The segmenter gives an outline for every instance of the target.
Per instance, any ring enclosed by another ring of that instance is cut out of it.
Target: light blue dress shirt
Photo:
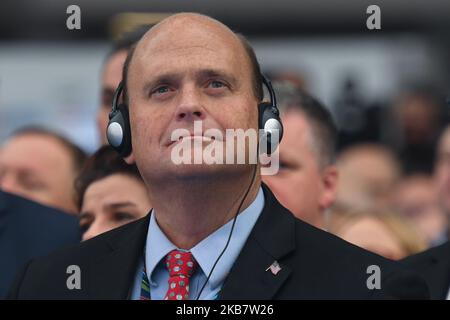
[[[263,209],[264,205],[264,195],[261,187],[257,196],[250,206],[243,211],[238,215],[231,239],[228,247],[217,264],[200,297],[201,300],[211,300],[216,299],[228,274],[244,245],[248,237]],[[150,220],[146,243],[145,261],[150,285],[150,294],[152,300],[163,300],[168,288],[169,274],[164,264],[165,256],[171,251],[177,249],[160,229],[152,212]],[[210,272],[213,266],[226,244],[232,225],[232,220],[211,234],[190,250],[199,266],[196,271],[191,277],[189,299],[193,300],[196,299]],[[132,300],[138,300],[140,296],[143,265],[143,261],[141,261],[138,267],[136,274],[131,296]]]

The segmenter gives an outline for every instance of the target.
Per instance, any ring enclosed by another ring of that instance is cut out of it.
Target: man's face
[[[445,214],[438,204],[436,189],[432,179],[425,175],[415,175],[402,180],[396,187],[393,197],[392,205],[396,212],[400,214],[412,223],[429,242],[436,240],[444,231],[446,224],[446,219]]]
[[[446,213],[450,215],[450,129],[446,129],[440,141],[438,148],[438,152],[436,165],[434,174],[437,187],[439,200]]]
[[[144,178],[148,181],[149,177],[158,178],[171,176],[182,177],[196,177],[215,172],[229,172],[238,168],[234,165],[175,165],[172,161],[172,150],[179,142],[192,141],[192,155],[195,151],[195,141],[200,141],[200,148],[204,149],[211,142],[210,138],[199,136],[187,137],[178,142],[172,142],[171,135],[174,130],[184,128],[193,134],[194,121],[202,121],[203,131],[213,128],[218,129],[224,135],[227,128],[257,129],[257,102],[252,89],[250,64],[241,44],[233,34],[216,23],[203,23],[179,20],[168,26],[153,29],[143,39],[136,49],[128,74],[129,105],[133,151],[132,158],[134,158]]]
[[[362,210],[377,208],[386,208],[389,204],[389,200],[393,192],[393,188],[398,180],[400,174],[398,165],[388,149],[379,145],[365,144],[353,146],[342,152],[338,158],[337,165],[340,174],[337,198],[337,202],[342,206],[348,206]]]
[[[122,78],[122,69],[128,52],[125,49],[114,54],[105,62],[101,78],[101,105],[97,112],[97,126],[100,139],[102,144],[107,144],[106,133],[106,129],[109,119],[108,117],[111,110],[114,93]]]
[[[76,213],[76,208],[73,196],[74,194],[73,185],[75,177],[75,171],[73,167],[73,162],[66,148],[54,138],[43,135],[35,134],[23,134],[10,139],[4,146],[0,155],[0,188],[5,191],[24,197],[49,206],[56,207],[71,213]]]
[[[282,205],[288,209],[299,218],[317,226],[321,226],[323,219],[323,210],[331,205],[335,195],[335,185],[336,173],[333,167],[322,169],[318,161],[317,152],[313,146],[311,128],[305,117],[301,112],[294,110],[288,110],[282,118],[284,129],[284,133],[283,138],[280,144],[280,169],[277,175],[271,176],[263,176],[263,181],[268,185]]]

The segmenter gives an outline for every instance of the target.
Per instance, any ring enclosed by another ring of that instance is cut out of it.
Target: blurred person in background
[[[289,94],[285,91],[289,91],[288,86],[296,90],[307,91],[308,83],[308,75],[304,71],[300,72],[284,69],[286,70],[271,70],[264,72],[272,82],[277,89],[277,96],[283,100],[289,97]]]
[[[415,226],[422,236],[424,236],[428,244],[432,246],[437,245],[442,243],[441,238],[446,229],[447,225],[445,214],[439,205],[438,200],[437,188],[432,177],[424,174],[417,174],[402,178],[397,186],[393,195],[392,209]]]
[[[24,197],[42,204],[60,209],[68,213],[77,214],[75,197],[74,182],[84,163],[86,155],[80,148],[62,136],[43,128],[35,127],[26,127],[15,132],[5,143],[0,154],[0,190]]]
[[[336,203],[341,207],[345,207],[351,210],[363,210],[380,208],[387,208],[389,205],[389,198],[401,174],[401,168],[394,155],[388,148],[375,144],[362,144],[349,147],[344,150],[338,155],[337,162],[337,166],[339,174]]]
[[[147,25],[143,25],[130,32],[125,34],[120,38],[106,57],[103,66],[101,74],[101,99],[96,118],[98,134],[102,145],[107,144],[106,133],[106,129],[108,122],[114,93],[122,78],[122,71],[125,60],[130,49],[142,36],[151,26]]]
[[[448,221],[450,217],[450,126],[447,126],[441,136],[438,142],[435,166],[434,169],[434,179],[437,190],[438,199],[440,206],[445,213],[445,227],[434,243],[445,242],[439,246],[434,247],[422,253],[407,258],[403,261],[408,267],[417,272],[426,280],[430,290],[430,295],[431,299],[443,300],[445,299],[450,300],[450,249]]]
[[[109,146],[102,146],[95,154],[90,157],[77,180],[76,185],[78,196],[78,207],[80,211],[79,221],[82,232],[82,237],[83,241],[94,237],[100,234],[145,216],[151,208],[145,185],[140,175],[136,165],[129,165]]]
[[[5,298],[8,290],[12,283],[15,276],[27,262],[34,258],[46,255],[65,246],[73,245],[79,243],[80,239],[80,232],[78,224],[78,220],[75,216],[66,214],[57,209],[45,206],[12,194],[0,191],[0,299]]]
[[[341,215],[342,219],[331,227],[329,231],[347,241],[365,249],[373,252],[392,260],[399,260],[408,256],[422,251],[426,249],[426,242],[412,226],[407,223],[407,221],[392,213],[363,211],[359,212],[343,212],[333,211],[333,214]]]
[[[447,126],[440,138],[438,144],[436,160],[434,170],[434,177],[437,189],[439,205],[445,213],[446,217],[446,229],[442,232],[439,240],[443,242],[450,239],[450,230],[449,226],[450,216],[450,126]]]
[[[430,291],[430,298],[434,300],[450,300],[450,243],[448,240],[447,242],[439,246],[430,249],[424,252],[408,257],[402,261],[403,263],[412,270],[420,274],[427,283]]]
[[[443,127],[443,121],[445,118],[441,101],[445,101],[435,90],[421,86],[408,89],[403,92],[395,99],[390,111],[390,115],[386,122],[385,135],[386,142],[395,150],[402,164],[405,174],[422,173],[431,174],[433,169],[436,146],[437,141]]]
[[[332,108],[336,121],[338,129],[338,152],[354,144],[371,143],[378,142],[380,134],[380,122],[383,113],[383,109],[379,102],[368,102],[364,91],[361,87],[361,74],[348,70],[344,74],[342,80],[338,82],[337,93],[332,103]]]
[[[338,176],[337,170],[334,164],[336,143],[336,129],[331,115],[325,107],[313,97],[286,82],[273,82],[277,93],[280,110],[284,128],[283,138],[280,144],[280,167],[278,173],[272,176],[267,175],[263,176],[263,180],[271,189],[279,201],[297,217],[317,227],[326,228],[325,212],[335,201]]]

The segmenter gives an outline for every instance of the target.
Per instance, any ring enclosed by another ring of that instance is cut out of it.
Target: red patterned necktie
[[[169,272],[168,290],[165,296],[165,300],[189,300],[189,289],[190,277],[194,272],[197,266],[197,264],[191,252],[187,251],[173,250],[166,257],[166,266]]]

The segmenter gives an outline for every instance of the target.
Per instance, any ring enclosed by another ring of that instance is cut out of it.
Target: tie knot
[[[170,275],[170,277],[180,276],[181,278],[186,277],[190,277],[196,269],[197,264],[191,252],[178,250],[174,250],[167,254],[165,262]]]

